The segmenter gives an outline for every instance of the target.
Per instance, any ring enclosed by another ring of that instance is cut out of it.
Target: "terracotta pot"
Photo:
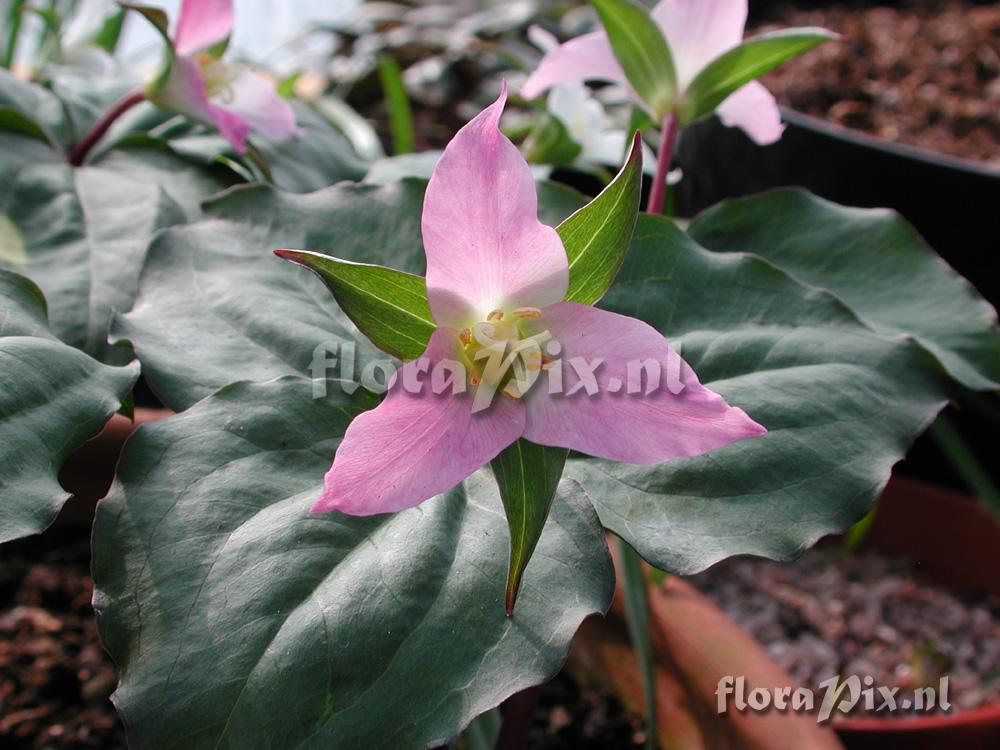
[[[660,746],[700,750],[740,750],[844,747],[848,750],[1000,750],[1000,704],[953,714],[908,718],[853,718],[835,722],[833,728],[817,726],[813,715],[775,712],[717,714],[715,691],[721,676],[745,675],[747,695],[753,687],[795,686],[795,682],[770,659],[764,649],[715,605],[679,578],[669,578],[665,587],[650,590],[651,631],[657,666]],[[886,554],[913,560],[926,577],[960,591],[986,591],[1000,595],[1000,527],[979,504],[951,492],[910,480],[894,479],[884,492],[865,544]],[[621,597],[617,595],[609,616],[586,621],[574,643],[568,667],[577,680],[615,693],[629,709],[641,714],[643,706],[642,683],[625,624]]]
[[[724,716],[718,713],[716,691],[721,676],[736,675],[745,676],[747,694],[755,687],[769,688],[794,684],[758,643],[704,596],[681,579],[672,576],[663,587],[650,589],[651,636],[657,661],[656,675],[658,699],[658,741],[661,748],[683,748],[687,750],[835,750],[842,747],[832,729],[818,725],[811,715],[771,710],[760,713],[729,710]],[[643,706],[642,681],[625,626],[622,597],[618,591],[608,617],[587,619],[575,639],[567,667],[577,680],[617,694],[628,709],[641,714]]]
[[[60,484],[73,495],[64,506],[55,522],[58,526],[89,528],[93,518],[97,502],[107,494],[113,480],[116,464],[124,443],[137,427],[171,416],[173,412],[167,409],[135,408],[133,421],[119,414],[114,415],[101,432],[78,450],[64,464],[59,473]]]
[[[1000,596],[1000,527],[981,505],[955,493],[910,480],[894,479],[883,494],[865,546],[889,555],[911,559],[925,576],[958,591],[984,591]],[[937,714],[924,717],[887,719],[873,718],[851,718],[837,723],[837,731],[848,750],[995,750],[1000,747],[1000,702],[948,715]]]

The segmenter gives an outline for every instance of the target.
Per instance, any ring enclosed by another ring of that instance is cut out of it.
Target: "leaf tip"
[[[277,249],[273,251],[274,255],[282,259],[301,265],[303,264],[302,255],[302,251],[300,251],[289,249]]]
[[[515,607],[521,584],[524,566],[517,566],[512,564],[508,572],[508,577],[505,592],[505,600],[504,602],[506,615],[509,619],[513,617]]]

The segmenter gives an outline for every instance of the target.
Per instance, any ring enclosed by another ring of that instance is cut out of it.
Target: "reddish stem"
[[[115,121],[130,109],[146,99],[142,91],[137,91],[127,95],[118,101],[84,136],[67,154],[67,160],[73,166],[81,166],[89,153],[96,144],[107,132]]]
[[[657,168],[647,203],[646,212],[657,215],[662,214],[665,200],[668,175],[670,170],[677,131],[677,118],[672,114],[667,114],[663,120],[660,145],[657,156]]]

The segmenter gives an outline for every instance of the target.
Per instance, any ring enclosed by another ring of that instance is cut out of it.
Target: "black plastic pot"
[[[785,108],[782,113],[788,126],[780,142],[763,148],[755,144],[737,128],[727,128],[711,117],[684,130],[676,158],[685,175],[677,193],[679,214],[689,216],[725,198],[736,197],[784,185],[798,185],[835,202],[852,206],[894,208],[910,221],[944,259],[978,288],[995,306],[1000,305],[1000,275],[995,272],[1000,249],[1000,171],[969,161],[899,144],[848,129]]]

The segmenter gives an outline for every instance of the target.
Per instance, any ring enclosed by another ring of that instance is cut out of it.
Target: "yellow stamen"
[[[504,315],[503,311],[498,309],[493,311],[489,313],[487,317],[487,321],[498,321],[503,319]]]
[[[518,308],[512,311],[511,315],[516,318],[527,319],[532,319],[541,317],[542,311],[536,308],[524,307],[526,308]]]

